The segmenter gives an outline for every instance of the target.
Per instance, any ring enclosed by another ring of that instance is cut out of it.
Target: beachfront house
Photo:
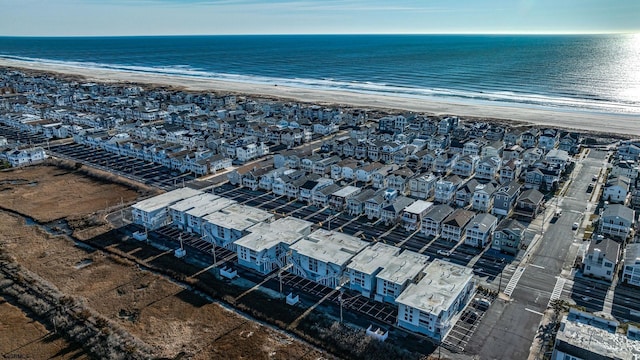
[[[347,281],[343,277],[347,265],[352,258],[366,247],[368,243],[352,236],[338,232],[319,229],[312,233],[307,237],[300,240],[290,246],[291,254],[289,261],[290,266],[287,271],[331,288],[335,288]]]
[[[472,269],[436,259],[424,269],[426,275],[416,284],[411,284],[395,299],[398,306],[397,326],[422,334],[437,340],[444,339],[454,325],[459,314],[466,305],[474,291],[475,287]]]

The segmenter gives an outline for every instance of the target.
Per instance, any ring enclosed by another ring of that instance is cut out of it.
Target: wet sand
[[[67,65],[31,62],[5,59],[0,59],[1,66],[43,71],[68,75],[84,76],[88,81],[105,82],[126,82],[162,86],[171,86],[196,91],[213,91],[278,98],[322,105],[341,105],[369,109],[388,109],[421,112],[437,115],[457,115],[461,117],[467,117],[506,120],[560,128],[635,136],[640,136],[640,116],[636,115],[599,113],[595,112],[569,111],[528,107],[515,104],[511,106],[487,102],[477,103],[471,101],[429,98],[415,98],[344,91],[324,90],[224,81],[210,79],[135,72],[104,69],[85,68]]]

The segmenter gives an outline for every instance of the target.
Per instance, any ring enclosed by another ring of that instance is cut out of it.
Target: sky
[[[239,34],[333,34],[390,33],[640,33],[640,0],[361,0],[102,0],[0,0],[0,36],[113,36],[136,35]]]

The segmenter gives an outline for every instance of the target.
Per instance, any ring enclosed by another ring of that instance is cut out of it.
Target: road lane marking
[[[519,280],[526,268],[527,267],[519,266],[515,271],[506,287],[504,291],[504,295],[511,296]]]
[[[535,267],[541,269],[545,269],[545,267],[539,265],[533,264],[529,264],[530,266]]]
[[[558,277],[555,285],[550,298],[548,305],[548,307],[551,305],[552,301],[559,299],[563,291],[565,283],[566,283],[566,279],[561,277]]]
[[[527,308],[525,308],[525,310],[535,314],[543,316],[544,314],[540,312]]]

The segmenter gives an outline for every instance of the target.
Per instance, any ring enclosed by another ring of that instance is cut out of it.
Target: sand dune
[[[464,117],[471,117],[518,121],[553,127],[620,134],[640,137],[640,116],[636,115],[573,111],[567,111],[527,107],[517,105],[507,106],[503,104],[477,103],[471,101],[427,98],[412,98],[388,95],[368,94],[345,91],[333,91],[224,81],[208,79],[103,69],[86,68],[64,65],[0,59],[0,66],[13,67],[82,76],[92,81],[103,82],[131,82],[145,84],[181,87],[188,90],[201,91],[216,91],[281,98],[317,104],[334,104],[365,108],[395,109],[430,113],[436,115],[449,114]]]

